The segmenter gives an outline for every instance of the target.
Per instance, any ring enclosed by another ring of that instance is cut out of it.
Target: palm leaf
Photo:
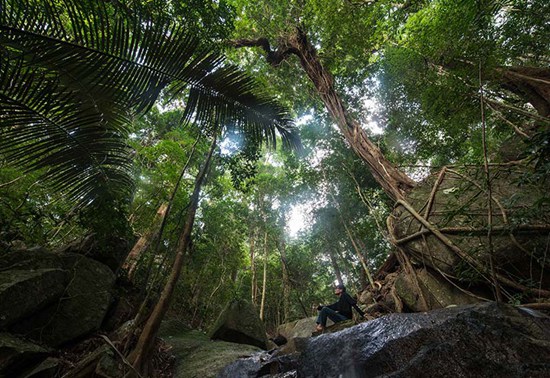
[[[226,63],[223,57],[205,50],[191,34],[165,20],[131,15],[121,6],[99,0],[84,2],[77,0],[0,0],[0,52],[1,56],[0,79],[0,151],[9,161],[19,163],[31,169],[49,167],[45,177],[52,180],[55,186],[68,189],[72,197],[88,203],[105,190],[126,193],[131,187],[129,150],[125,142],[127,131],[125,127],[130,116],[144,113],[152,106],[163,89],[169,86],[176,95],[191,87],[186,112],[187,119],[207,125],[240,128],[257,142],[264,141],[275,145],[275,130],[279,131],[286,146],[298,147],[299,143],[292,130],[292,123],[286,111],[270,98],[263,94],[251,79]]]

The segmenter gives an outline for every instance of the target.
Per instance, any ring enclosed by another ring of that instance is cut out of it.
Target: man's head
[[[344,285],[340,284],[339,284],[335,286],[335,293],[336,295],[340,295],[341,293],[346,291],[346,289]]]

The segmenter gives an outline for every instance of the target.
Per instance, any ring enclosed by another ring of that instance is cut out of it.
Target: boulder
[[[81,337],[99,328],[111,303],[111,293],[115,278],[113,272],[103,264],[78,254],[58,254],[35,251],[16,251],[3,254],[0,260],[0,270],[5,274],[13,269],[30,271],[49,270],[60,270],[64,272],[63,281],[67,283],[60,298],[44,308],[30,314],[8,327],[9,332],[20,334],[37,342],[56,347]]]
[[[389,230],[399,246],[403,248],[415,263],[425,265],[471,283],[487,283],[490,279],[487,272],[492,255],[496,272],[505,277],[513,277],[516,283],[535,282],[534,287],[550,288],[550,271],[546,257],[550,214],[550,205],[548,201],[548,185],[544,182],[530,182],[524,178],[530,173],[530,168],[522,165],[508,165],[491,167],[491,195],[492,201],[491,244],[487,237],[489,224],[488,217],[489,204],[484,167],[466,167],[460,171],[448,169],[427,178],[410,193],[407,199],[412,208],[442,234],[449,242],[445,244],[422,224],[414,213],[401,203],[396,206],[392,214]]]
[[[277,356],[285,355],[302,352],[306,348],[308,337],[294,337],[276,351]]]
[[[302,352],[287,356],[286,360],[264,356],[263,360],[255,357],[237,361],[223,370],[219,376],[264,376],[267,370],[272,375],[303,377],[443,377],[550,377],[550,318],[544,315],[508,305],[492,303],[482,303],[411,314],[392,314],[334,333],[325,334],[309,339]],[[241,375],[239,365],[249,375]]]
[[[317,331],[313,332],[312,336],[316,336],[327,333],[331,333],[338,332],[342,330],[353,326],[356,324],[355,321],[350,319],[351,320],[346,320],[335,323],[328,325],[325,329],[321,331]]]
[[[243,300],[233,300],[223,310],[211,329],[208,334],[211,339],[216,339],[243,344],[253,345],[263,349],[267,349],[267,339],[265,327],[258,315],[255,308],[250,302]]]
[[[4,329],[8,326],[20,319],[40,310],[60,297],[63,293],[68,282],[68,273],[60,269],[44,269],[28,270],[14,269],[5,271],[0,274],[0,329]]]
[[[0,377],[15,377],[30,366],[39,363],[47,357],[51,351],[48,350],[43,347],[17,337],[7,333],[0,333]]]
[[[284,336],[288,340],[298,337],[310,337],[316,330],[316,316],[302,319],[280,325],[277,329],[277,334]],[[328,325],[332,324],[329,318],[327,322]]]
[[[171,348],[170,350],[175,359],[175,367],[174,376],[180,378],[209,378],[217,377],[220,370],[225,366],[244,356],[248,357],[262,350],[256,346],[220,341],[213,341],[205,334],[196,330],[191,330],[185,325],[180,322],[174,321],[164,321],[158,334]]]
[[[21,378],[42,378],[59,377],[60,372],[61,368],[61,363],[59,359],[53,357],[49,357],[37,365],[33,367],[28,371],[21,374]]]
[[[408,309],[414,312],[418,312],[426,310],[418,292],[418,287],[419,286],[427,303],[428,309],[437,309],[455,305],[473,304],[480,300],[466,294],[441,277],[434,275],[426,269],[416,269],[415,272],[418,281],[418,286],[413,281],[414,277],[402,271],[395,282],[396,292]]]
[[[117,272],[120,268],[125,260],[131,248],[130,242],[124,238],[114,235],[105,240],[99,241],[95,234],[91,234],[79,239],[78,239],[56,251],[56,253],[63,254],[71,253],[80,254],[97,261],[109,267],[113,272]]]

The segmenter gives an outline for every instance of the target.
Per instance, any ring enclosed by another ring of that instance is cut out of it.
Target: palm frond
[[[127,132],[125,128],[129,116],[144,113],[152,106],[163,89],[170,85],[176,93],[191,88],[186,115],[196,122],[226,127],[238,127],[259,141],[275,144],[275,131],[279,130],[286,146],[298,147],[299,143],[292,129],[292,123],[286,111],[261,91],[251,79],[226,63],[224,58],[203,48],[192,34],[166,20],[130,15],[118,2],[67,0],[0,0],[0,76],[0,151],[10,161],[23,164],[30,169],[50,167],[45,176],[59,187],[68,187],[72,196],[86,202],[98,194],[98,187],[124,191],[123,187],[129,188],[131,164],[129,150],[125,143]]]

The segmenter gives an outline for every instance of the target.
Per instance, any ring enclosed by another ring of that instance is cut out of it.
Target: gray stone
[[[267,349],[267,339],[265,327],[258,315],[254,306],[246,300],[233,300],[224,309],[211,329],[208,334],[211,339],[216,339],[243,344],[253,345],[263,349]]]
[[[58,269],[64,271],[68,277],[68,283],[60,299],[39,311],[31,314],[9,327],[11,332],[23,335],[28,338],[47,345],[56,347],[79,338],[99,328],[111,303],[112,296],[111,292],[115,278],[113,272],[106,266],[98,262],[77,254],[57,254],[40,252],[19,251],[3,254],[0,263],[0,268],[5,267],[20,270]]]
[[[287,360],[273,358],[254,363],[252,358],[238,361],[223,370],[232,374],[219,376],[259,377],[268,367],[271,372],[297,374],[297,377],[359,377],[363,378],[378,377],[505,377],[550,377],[550,318],[507,305],[492,303],[484,303],[436,310],[424,313],[406,314],[392,314],[334,333],[325,334],[309,339],[302,353],[289,356]],[[238,373],[240,364],[244,367],[243,374]]]
[[[287,342],[287,343],[280,347],[278,351],[276,352],[278,356],[282,355],[285,355],[302,352],[305,348],[306,347],[308,338],[304,337],[295,337],[291,339]]]
[[[205,334],[196,330],[191,330],[186,326],[182,324],[178,327],[178,322],[162,322],[169,323],[162,327],[159,334],[164,341],[171,346],[171,352],[175,357],[175,369],[174,376],[180,378],[205,378],[216,377],[218,373],[223,367],[232,363],[240,358],[253,355],[261,351],[260,348],[250,345],[240,344],[222,341],[213,341]]]
[[[0,272],[0,329],[4,329],[11,324],[24,317],[36,312],[60,297],[63,293],[68,280],[67,273],[59,269],[50,269],[22,270],[17,269]]]
[[[302,319],[280,325],[277,329],[277,334],[284,336],[288,340],[298,337],[311,337],[312,333],[316,331],[316,316]],[[329,325],[332,323],[329,318],[327,324]]]
[[[416,269],[415,271],[419,286],[427,303],[428,309],[435,309],[444,308],[453,305],[473,304],[479,302],[479,300],[462,292],[442,277],[431,274],[427,269]],[[414,278],[402,271],[395,282],[396,292],[410,311],[416,312],[425,311],[422,301],[418,292],[418,288],[416,284],[412,282]]]
[[[519,282],[528,282],[534,278],[541,279],[536,285],[545,288],[550,287],[550,273],[544,264],[548,243],[548,220],[550,213],[550,207],[544,199],[548,197],[548,185],[544,182],[525,182],[524,177],[531,168],[519,165],[495,167],[491,169],[491,193],[493,200],[493,215],[491,221],[492,233],[491,244],[488,243],[487,233],[488,225],[488,196],[484,189],[486,179],[483,167],[474,167],[464,168],[460,175],[447,170],[435,193],[430,211],[426,216],[427,220],[465,254],[469,255],[480,266],[489,266],[491,256],[496,270],[506,276],[513,277]],[[460,256],[431,233],[427,232],[423,234],[423,225],[404,207],[398,204],[392,214],[394,238],[404,240],[400,245],[413,260],[419,264],[425,265],[471,283],[488,281],[478,271],[464,262]],[[438,176],[434,174],[418,185],[409,195],[407,200],[418,213],[424,214],[426,205]]]
[[[67,245],[56,251],[56,253],[63,254],[71,253],[80,254],[97,261],[109,267],[114,272],[118,271],[126,258],[131,248],[129,241],[121,237],[113,235],[104,240],[100,241],[95,234],[90,234]]]
[[[33,368],[29,371],[22,374],[20,378],[50,378],[59,377],[60,366],[60,362],[58,358],[49,357]]]
[[[16,376],[29,367],[40,362],[47,357],[50,351],[40,346],[7,333],[0,333],[0,377],[11,377]]]

